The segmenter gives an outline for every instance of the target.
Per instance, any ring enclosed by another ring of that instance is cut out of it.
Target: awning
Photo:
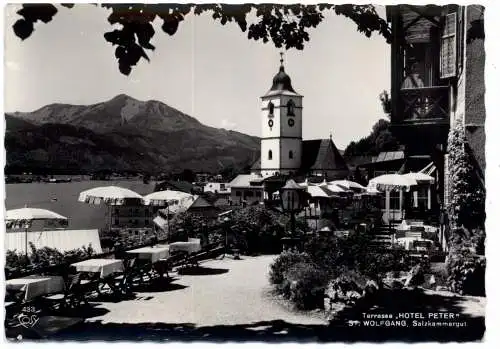
[[[429,163],[429,164],[419,171],[417,172],[422,173],[427,175],[431,175],[435,172],[436,168],[436,167],[433,162]]]

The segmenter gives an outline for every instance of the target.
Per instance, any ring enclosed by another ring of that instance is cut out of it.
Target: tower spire
[[[284,58],[283,60],[284,53],[282,50],[280,53],[280,70],[284,70],[284,64],[283,66]]]

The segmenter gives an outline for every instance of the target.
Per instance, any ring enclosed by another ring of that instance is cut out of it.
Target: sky
[[[160,20],[155,23],[156,34],[152,41],[156,48],[154,52],[148,52],[151,62],[141,60],[128,77],[120,73],[114,55],[114,49],[102,36],[113,28],[107,21],[108,11],[92,5],[78,4],[72,9],[59,7],[59,12],[49,24],[37,24],[31,37],[23,42],[14,35],[11,26],[19,17],[15,12],[19,5],[9,5],[5,8],[4,111],[32,111],[51,103],[92,104],[108,100],[119,94],[124,93],[139,100],[159,100],[192,116],[207,125],[231,129],[260,137],[260,97],[268,91],[279,66],[280,50],[271,43],[250,41],[234,22],[222,27],[208,15],[197,16],[189,15],[173,37],[162,32]],[[331,134],[339,149],[369,134],[373,124],[384,116],[378,97],[382,90],[390,90],[390,47],[377,32],[370,39],[358,32],[354,22],[330,12],[319,26],[310,30],[310,40],[302,51],[292,49],[285,52],[285,70],[290,75],[294,89],[303,96],[303,139],[326,138]],[[385,11],[381,6],[377,11],[385,17]]]

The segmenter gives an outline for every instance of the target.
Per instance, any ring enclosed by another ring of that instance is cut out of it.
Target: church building
[[[261,158],[252,165],[252,173],[260,174],[264,177],[281,175],[323,176],[328,180],[343,179],[348,176],[349,170],[343,158],[331,138],[327,139],[303,140],[302,131],[304,110],[303,105],[303,96],[296,92],[292,86],[291,78],[286,74],[282,57],[279,72],[274,76],[271,88],[261,99],[261,126],[262,130],[261,143]]]
[[[335,145],[331,136],[326,139],[303,140],[302,130],[304,110],[303,105],[303,96],[296,92],[292,86],[291,78],[287,75],[281,58],[281,63],[278,73],[274,76],[271,88],[261,99],[260,105],[262,134],[261,139],[261,157],[252,165],[251,174],[241,174],[230,183],[232,203],[245,202],[249,203],[260,202],[269,196],[266,182],[277,178],[278,182],[289,176],[303,179],[308,177],[328,181],[348,178],[350,171],[341,154]]]

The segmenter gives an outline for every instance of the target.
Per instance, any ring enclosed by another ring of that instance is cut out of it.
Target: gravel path
[[[305,325],[326,324],[326,321],[319,316],[314,317],[309,314],[299,314],[292,312],[282,305],[277,303],[270,295],[270,288],[268,280],[268,269],[275,256],[261,256],[257,257],[242,257],[242,261],[228,258],[221,260],[211,260],[202,264],[213,275],[181,275],[173,283],[170,290],[160,289],[137,293],[138,299],[116,303],[102,303],[103,307],[110,311],[105,315],[88,319],[88,321],[100,320],[104,323],[110,322],[117,323],[190,323],[196,326],[230,325],[243,324],[266,321],[282,320],[289,323]]]

